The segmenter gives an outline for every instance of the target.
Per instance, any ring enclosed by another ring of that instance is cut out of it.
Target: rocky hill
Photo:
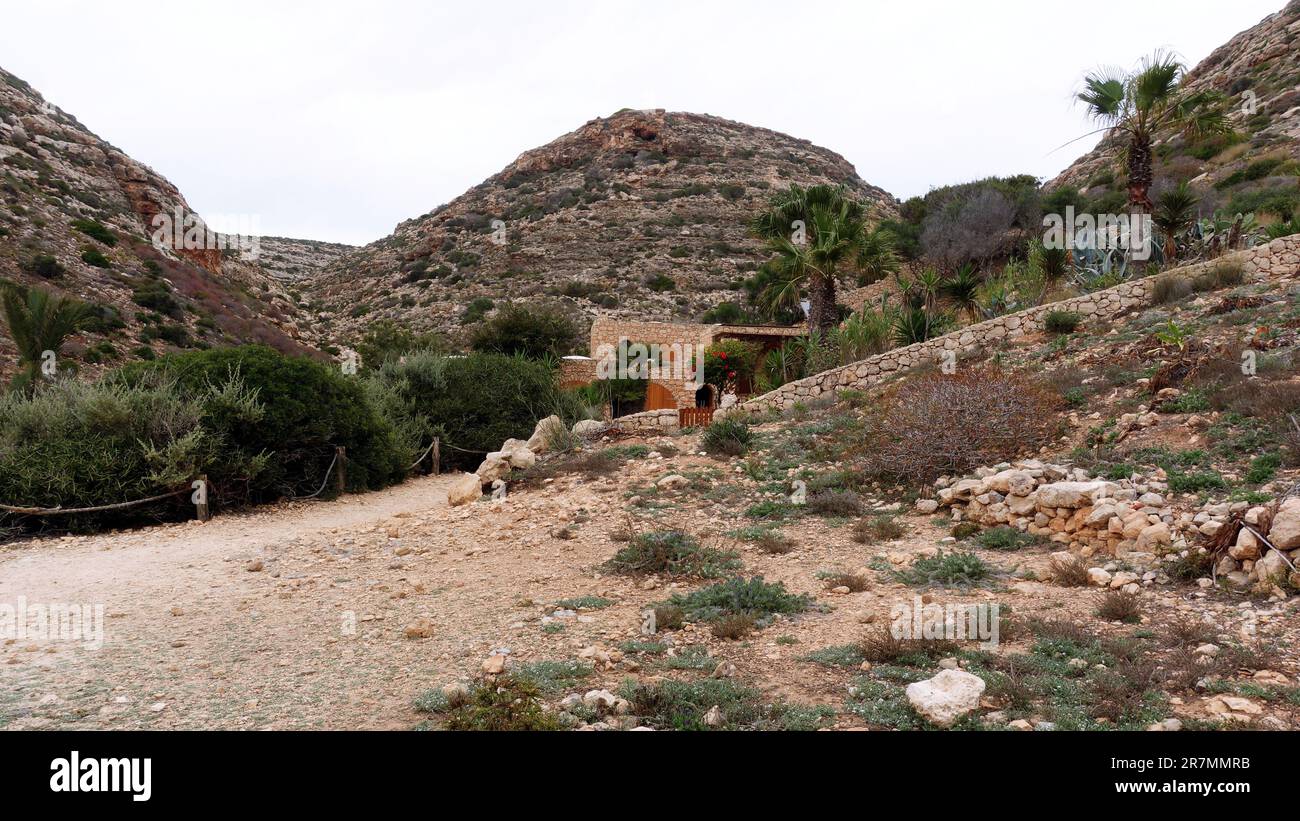
[[[1300,0],[1292,0],[1285,8],[1228,41],[1190,71],[1186,79],[1191,89],[1216,89],[1229,97],[1234,135],[1192,142],[1174,133],[1162,134],[1157,146],[1156,192],[1188,179],[1202,198],[1202,215],[1207,216],[1220,207],[1231,213],[1257,211],[1264,222],[1283,219],[1300,204]],[[1113,158],[1119,145],[1109,137],[1051,182],[1050,187],[1071,186],[1082,189],[1096,211],[1116,211],[1124,205],[1124,182]]]
[[[548,297],[589,318],[599,310],[643,318],[694,318],[723,300],[740,300],[739,283],[763,261],[760,244],[746,234],[746,222],[776,192],[793,184],[842,183],[873,205],[878,217],[895,214],[895,198],[863,181],[844,157],[800,139],[708,115],[626,110],[594,120],[542,147],[527,151],[505,169],[446,205],[399,225],[392,235],[339,258],[325,270],[312,289],[326,310],[317,319],[337,339],[345,339],[361,326],[378,318],[394,318],[421,330],[457,328],[466,304],[477,298],[503,300]]]
[[[260,341],[285,350],[302,350],[296,320],[299,309],[284,287],[257,262],[234,249],[200,247],[187,250],[184,243],[158,246],[152,241],[155,215],[193,214],[182,194],[167,180],[93,134],[69,114],[52,105],[22,79],[0,69],[0,278],[69,294],[95,304],[99,318],[91,330],[64,349],[84,366],[154,354],[169,348]],[[265,240],[269,270],[284,278],[305,264],[294,259],[326,260],[335,246],[301,248],[293,241]],[[0,336],[0,375],[14,370],[14,351],[7,335]]]

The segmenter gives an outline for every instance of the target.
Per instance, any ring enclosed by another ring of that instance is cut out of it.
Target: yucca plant
[[[1183,181],[1175,188],[1169,190],[1160,195],[1152,220],[1164,236],[1164,253],[1166,261],[1174,261],[1177,257],[1177,238],[1195,222],[1199,198],[1193,193],[1188,182]]]
[[[977,316],[979,311],[978,300],[978,293],[982,280],[975,270],[973,265],[967,264],[961,266],[950,276],[940,284],[939,289],[959,313],[966,313],[972,317]]]
[[[20,371],[11,384],[11,390],[29,391],[35,387],[40,376],[43,355],[47,350],[57,354],[67,339],[85,326],[92,316],[92,311],[86,303],[52,294],[39,288],[26,288],[7,282],[0,289],[0,303],[9,333],[18,351]]]
[[[1158,51],[1143,60],[1135,71],[1129,73],[1113,68],[1100,69],[1087,75],[1077,100],[1085,105],[1088,115],[1102,126],[1092,134],[1106,132],[1121,139],[1120,160],[1127,170],[1129,205],[1138,212],[1151,213],[1154,208],[1149,192],[1153,179],[1153,139],[1163,131],[1175,129],[1195,139],[1230,132],[1223,93],[1211,90],[1191,91],[1182,87],[1187,68],[1179,59],[1166,51]]]

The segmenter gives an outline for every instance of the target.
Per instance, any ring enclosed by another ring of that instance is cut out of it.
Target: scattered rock
[[[950,727],[961,717],[978,709],[980,697],[986,688],[985,682],[977,676],[961,670],[943,670],[933,678],[908,685],[906,695],[913,708],[934,725],[945,728]]]

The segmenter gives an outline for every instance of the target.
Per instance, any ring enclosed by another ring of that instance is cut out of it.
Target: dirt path
[[[0,548],[0,602],[15,604],[21,596],[30,604],[69,603],[104,607],[106,643],[98,650],[79,642],[12,639],[0,645],[0,727],[337,726],[335,708],[354,699],[362,705],[410,696],[372,688],[359,694],[322,674],[329,668],[345,670],[359,660],[350,652],[331,653],[345,634],[346,595],[297,607],[293,590],[309,587],[344,591],[366,582],[342,572],[321,580],[301,568],[301,548],[311,545],[334,564],[352,565],[359,539],[380,529],[387,544],[389,528],[446,509],[445,493],[449,477],[424,477],[387,490],[325,502],[285,504],[210,521],[158,526],[124,533],[34,540]],[[183,714],[172,705],[196,697],[212,710]],[[350,715],[348,723],[365,725],[367,720]],[[258,660],[272,661],[270,672]]]

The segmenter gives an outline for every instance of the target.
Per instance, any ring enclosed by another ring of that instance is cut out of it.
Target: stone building
[[[734,339],[757,345],[763,354],[782,345],[785,341],[806,335],[806,327],[731,325],[642,321],[599,316],[591,327],[589,357],[566,357],[562,363],[560,380],[563,387],[574,387],[590,383],[608,374],[621,349],[627,351],[629,346],[643,345],[652,347],[659,356],[657,370],[649,375],[644,403],[637,407],[606,408],[611,417],[647,411],[702,409],[707,416],[720,400],[712,387],[694,378],[694,362],[706,348],[721,340]],[[740,385],[741,398],[753,392],[753,386]]]

